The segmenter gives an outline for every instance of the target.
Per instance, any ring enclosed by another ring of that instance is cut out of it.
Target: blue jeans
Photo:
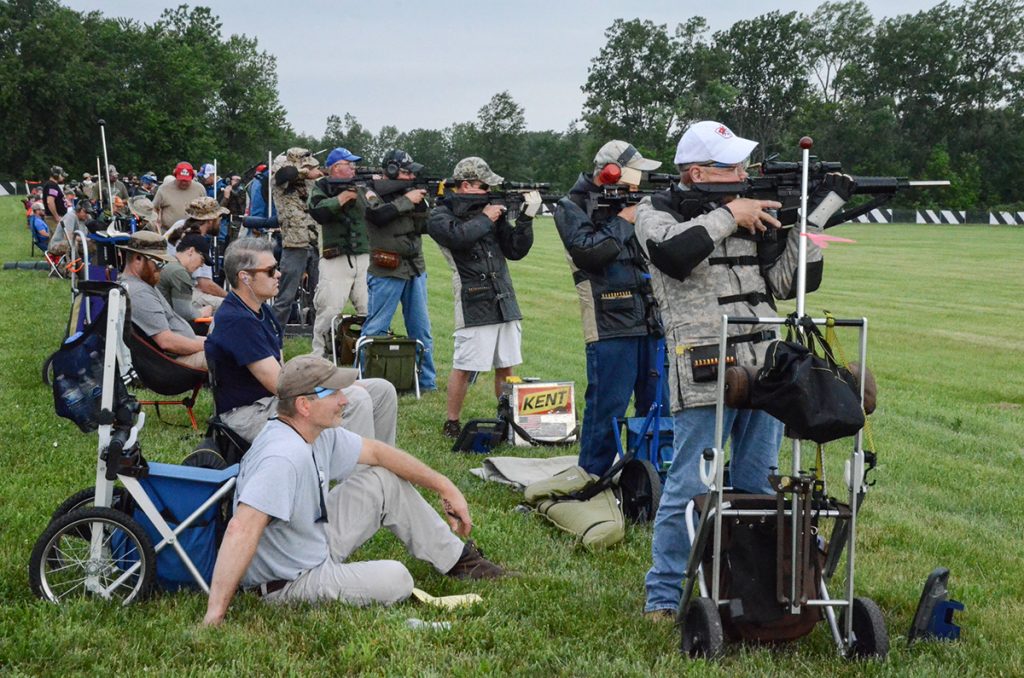
[[[422,342],[424,352],[419,371],[419,384],[421,391],[436,390],[436,372],[432,357],[433,342],[427,303],[427,276],[425,272],[408,280],[398,278],[375,276],[369,273],[367,277],[369,292],[368,315],[361,332],[361,336],[379,336],[387,333],[400,301],[407,335]]]
[[[652,546],[652,566],[645,578],[647,598],[645,611],[677,609],[681,598],[683,577],[690,553],[690,546],[685,523],[685,507],[692,498],[707,491],[699,476],[699,465],[703,450],[714,446],[715,406],[684,409],[674,415],[674,459],[667,476],[655,522]],[[763,411],[726,408],[724,420],[725,439],[730,440],[729,475],[732,488],[753,493],[771,493],[767,478],[771,466],[778,466],[778,455],[783,433],[783,424]]]
[[[634,408],[635,416],[645,416],[656,396],[658,370],[656,365],[657,339],[651,336],[638,336],[599,340],[586,345],[587,386],[585,396],[585,407],[581,432],[579,464],[590,473],[602,475],[613,465],[618,448],[616,442],[617,433],[612,426],[612,417],[624,417],[631,396],[635,395]]]
[[[282,327],[287,324],[292,311],[292,306],[297,296],[303,274],[308,273],[309,277],[308,288],[310,292],[315,290],[318,280],[319,256],[311,246],[304,248],[283,248],[280,260],[280,269],[281,275],[278,292],[273,304],[273,311]]]

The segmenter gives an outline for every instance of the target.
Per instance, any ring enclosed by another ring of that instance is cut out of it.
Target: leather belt
[[[280,590],[290,583],[288,580],[271,580],[273,581],[266,582],[250,590],[258,597],[263,597]]]

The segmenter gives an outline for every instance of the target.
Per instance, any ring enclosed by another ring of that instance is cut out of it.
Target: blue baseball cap
[[[352,153],[347,148],[339,147],[332,150],[327,157],[325,164],[326,167],[330,167],[335,163],[342,160],[353,162],[357,162],[363,159],[362,158]]]

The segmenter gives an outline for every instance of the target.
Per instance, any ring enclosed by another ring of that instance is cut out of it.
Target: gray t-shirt
[[[192,275],[176,260],[166,264],[161,273],[157,288],[176,313],[187,320],[194,320],[197,316],[199,310],[193,303],[192,299],[194,284]]]
[[[167,301],[154,287],[132,275],[124,274],[117,280],[127,290],[131,305],[131,320],[150,338],[167,330],[190,339],[196,338],[196,334],[187,321],[175,313]]]
[[[341,482],[355,470],[362,444],[362,437],[339,427],[324,430],[312,445],[305,442],[293,428],[273,418],[263,428],[242,460],[235,493],[235,509],[241,502],[272,517],[261,537],[254,556],[242,580],[243,588],[249,588],[274,580],[294,580],[303,572],[318,566],[330,558],[325,523],[315,521],[321,516],[319,484],[326,502],[330,481]]]

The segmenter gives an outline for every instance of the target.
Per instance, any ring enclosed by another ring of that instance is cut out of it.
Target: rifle
[[[354,177],[345,179],[326,177],[326,193],[328,197],[335,197],[346,191],[350,190],[354,191],[361,187],[370,187],[382,174],[382,170],[375,168],[366,168],[358,167]]]
[[[441,177],[417,176],[413,179],[395,179],[381,178],[373,180],[370,186],[378,195],[385,197],[418,189],[425,190],[428,198],[443,194],[443,186],[445,179]]]
[[[591,213],[598,208],[609,208],[612,212],[616,213],[626,207],[638,204],[645,198],[653,195],[679,181],[678,175],[665,173],[647,173],[646,182],[656,187],[643,189],[625,184],[617,184],[600,186],[600,192],[592,193],[588,196],[589,203],[588,207]]]
[[[552,209],[554,204],[560,199],[560,195],[550,193],[550,183],[544,182],[515,182],[509,181],[497,186],[492,186],[487,193],[479,194],[455,194],[464,207],[469,211],[479,210],[488,205],[500,205],[506,208],[508,218],[514,220],[518,217],[524,205],[532,194],[539,194],[540,202]],[[450,190],[446,188],[446,195],[453,195]],[[454,185],[458,182],[450,182]]]
[[[736,195],[747,198],[778,201],[782,204],[776,216],[784,227],[794,225],[798,222],[801,194],[802,170],[800,163],[779,161],[770,158],[761,165],[761,174],[741,182],[692,185],[681,202],[681,210],[684,214],[699,213],[706,204],[718,201],[727,196]],[[854,176],[856,184],[853,194],[873,196],[867,202],[838,212],[829,219],[824,229],[852,220],[888,202],[898,191],[914,187],[949,186],[949,180],[910,180],[904,177]],[[841,162],[821,161],[811,156],[808,171],[808,195],[812,194],[829,173],[842,173]],[[774,239],[776,229],[770,229],[762,235],[769,240]]]

